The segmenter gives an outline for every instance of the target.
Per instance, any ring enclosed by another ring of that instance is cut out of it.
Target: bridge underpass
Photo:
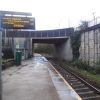
[[[23,48],[27,50],[27,54],[30,55],[34,54],[33,53],[33,50],[31,50],[35,47],[33,47],[35,42],[36,43],[39,43],[54,44],[55,48],[56,54],[57,57],[65,60],[71,61],[73,57],[72,54],[72,50],[70,40],[70,36],[73,34],[74,30],[73,28],[67,28],[65,29],[48,30],[37,31],[31,30],[11,30],[9,29],[5,31],[6,30],[1,31],[3,32],[3,38],[5,38],[9,40],[10,39],[12,39],[13,47],[12,47],[14,51],[16,51],[15,48],[16,50],[16,45],[19,45],[19,48],[21,47],[20,45],[24,44],[23,45]],[[20,41],[22,42],[24,43],[20,43]]]
[[[45,45],[45,43],[47,46],[48,44],[47,48],[49,46],[49,44],[55,45],[53,46],[55,50],[55,54],[54,55],[55,57],[69,61],[73,60],[72,59],[72,52],[70,42],[70,38],[67,37],[63,38],[57,38],[43,39],[32,39],[33,47],[35,43],[36,43],[38,47],[37,47],[38,49],[41,43]],[[47,51],[48,49],[49,48],[46,49],[46,47],[44,45],[44,47]]]

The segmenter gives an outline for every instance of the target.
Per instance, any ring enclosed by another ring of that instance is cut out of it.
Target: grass
[[[2,63],[5,63],[14,59],[4,59],[3,58]]]
[[[91,80],[98,82],[100,85],[100,75],[96,74],[94,74],[85,70],[80,69],[76,68],[73,68],[74,70],[83,76],[86,77]]]

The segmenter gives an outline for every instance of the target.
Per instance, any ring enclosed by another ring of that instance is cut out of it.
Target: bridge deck
[[[2,72],[3,76],[2,74],[3,84],[3,100],[80,100],[78,95],[74,91],[68,84],[66,85],[63,80],[53,68],[51,64],[43,57],[39,55],[40,56],[34,56],[36,57],[31,60],[29,60],[22,62],[22,65],[18,67],[14,66]]]

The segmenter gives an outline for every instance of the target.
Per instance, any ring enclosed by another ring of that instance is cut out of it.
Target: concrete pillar
[[[72,53],[71,42],[70,38],[69,37],[66,41],[60,44],[57,44],[55,45],[56,49],[56,56],[57,58],[62,59],[68,61],[72,61],[73,57]]]
[[[32,53],[32,40],[31,37],[29,42],[30,44],[30,56],[34,55]]]
[[[14,60],[15,58],[16,48],[15,39],[16,38],[12,38],[12,44],[11,45],[14,56]]]
[[[32,54],[34,57],[34,43],[32,41]]]
[[[29,57],[33,55],[32,51],[33,53],[32,48],[32,39],[30,38],[27,39],[27,45],[26,43],[28,51],[28,55]]]
[[[2,81],[1,77],[2,67],[2,32],[0,30],[0,100],[2,100]]]

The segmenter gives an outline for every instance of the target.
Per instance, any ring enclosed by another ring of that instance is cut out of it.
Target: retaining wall
[[[95,65],[100,59],[100,25],[96,25],[92,27],[85,30],[81,32],[81,44],[79,52],[80,50],[80,59],[84,60],[82,61],[87,61],[88,64],[92,66],[96,66]]]

